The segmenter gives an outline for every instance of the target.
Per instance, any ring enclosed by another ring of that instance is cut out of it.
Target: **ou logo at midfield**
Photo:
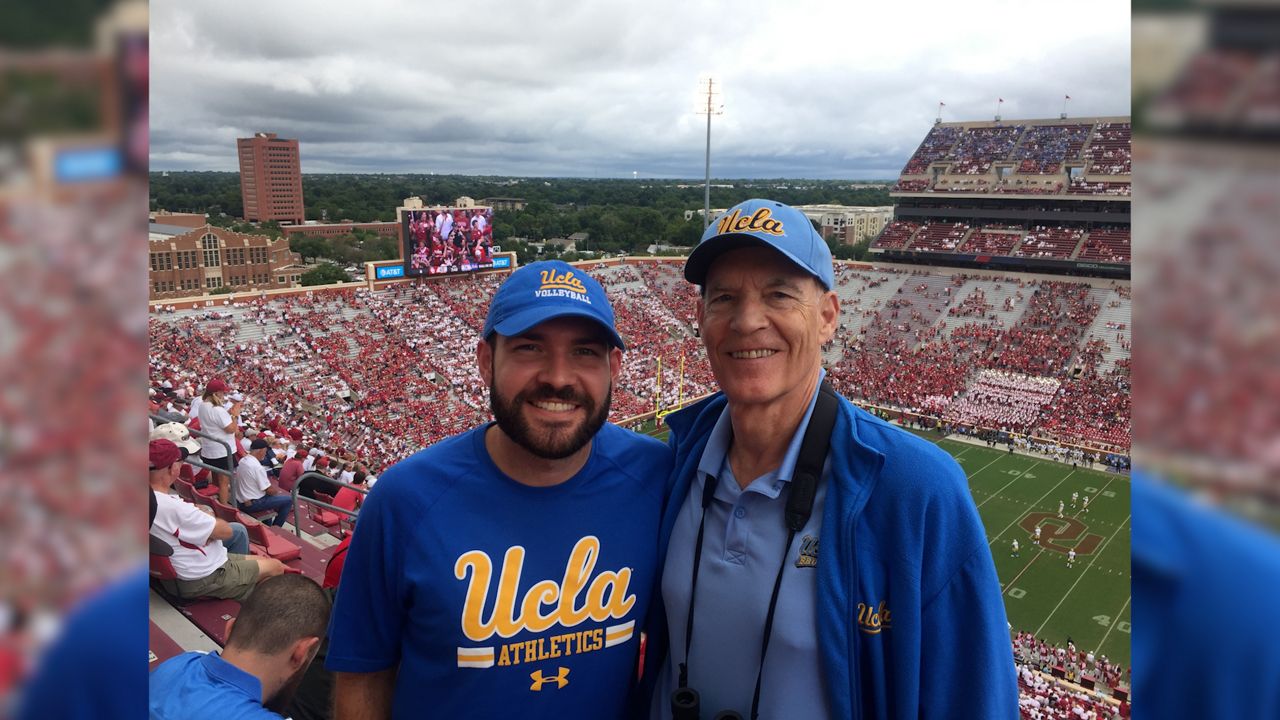
[[[1105,539],[1101,535],[1086,533],[1087,525],[1075,518],[1058,518],[1054,512],[1036,512],[1023,516],[1018,525],[1033,537],[1037,526],[1042,526],[1041,545],[1047,549],[1064,554],[1073,549],[1077,555],[1092,555]],[[1057,540],[1078,541],[1072,546],[1058,544]]]

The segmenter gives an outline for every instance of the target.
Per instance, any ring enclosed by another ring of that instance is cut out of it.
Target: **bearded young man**
[[[657,575],[657,528],[671,454],[663,444],[607,423],[612,385],[620,370],[624,346],[603,288],[584,272],[561,262],[538,262],[515,271],[495,294],[476,353],[478,368],[489,389],[495,421],[439,442],[388,469],[364,505],[346,560],[332,620],[326,667],[336,672],[336,718],[437,717],[497,717],[515,711],[523,718],[622,717],[635,675],[640,631]]]

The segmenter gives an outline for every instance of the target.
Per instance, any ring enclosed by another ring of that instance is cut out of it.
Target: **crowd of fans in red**
[[[943,418],[952,423],[1015,432],[1031,432],[1111,450],[1128,450],[1131,428],[1128,358],[1120,359],[1105,375],[1098,372],[1103,353],[1109,349],[1101,338],[1083,339],[1100,308],[1087,284],[1006,278],[1002,282],[1018,286],[1015,294],[1007,295],[1001,309],[1007,311],[1025,302],[1026,308],[1015,326],[1005,329],[980,287],[954,303],[952,293],[969,279],[963,274],[947,278],[920,271],[910,277],[890,300],[861,312],[867,320],[856,338],[848,328],[838,329],[836,340],[842,351],[829,375],[839,391],[875,404]],[[946,334],[936,319],[945,311],[950,318],[975,318]],[[853,275],[842,270],[837,284],[846,285]]]
[[[1131,717],[1127,695],[1132,671],[1111,661],[1104,655],[1077,649],[1069,639],[1065,645],[1052,644],[1029,633],[1018,631],[1013,638],[1013,648],[1019,676],[1021,718],[1029,720],[1106,720]],[[1117,694],[1125,698],[1118,701],[1111,697]],[[1067,682],[1070,686],[1058,681],[1058,677]]]
[[[173,388],[178,398],[190,398],[211,377],[220,376],[248,397],[244,409],[254,426],[300,427],[314,445],[332,454],[350,453],[377,471],[436,440],[488,419],[487,395],[472,358],[485,309],[501,275],[442,278],[376,293],[350,290],[259,301],[179,317],[150,320],[151,375],[154,386]],[[955,302],[954,294],[968,278],[921,273],[881,307],[869,309],[861,337],[838,334],[839,356],[829,372],[837,387],[852,397],[918,412],[941,409],[969,390],[968,407],[1002,402],[974,371],[989,369],[1016,375],[1062,379],[1061,387],[1037,418],[1010,417],[1004,424],[995,410],[964,411],[975,424],[991,423],[1004,429],[1050,430],[1066,438],[1127,446],[1129,397],[1127,363],[1100,377],[1095,370],[1098,346],[1082,343],[1083,333],[1099,310],[1087,284],[1011,279],[1028,305],[1016,326],[1003,328],[980,291]],[[615,422],[714,391],[714,382],[691,320],[697,291],[681,279],[679,263],[648,263],[592,271],[611,293],[619,326],[630,347],[614,397]],[[975,319],[948,333],[937,320],[946,314]],[[1085,368],[1080,378],[1066,377],[1072,365]],[[662,385],[658,390],[658,357],[661,361]]]

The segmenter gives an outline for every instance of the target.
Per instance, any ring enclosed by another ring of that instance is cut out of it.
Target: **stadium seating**
[[[926,171],[930,163],[945,158],[961,132],[960,127],[939,125],[932,128],[926,137],[902,171],[902,175],[909,175],[920,174]]]
[[[970,193],[989,194],[1130,196],[1128,181],[1102,179],[1098,176],[1127,176],[1131,174],[1131,125],[1127,122],[1034,121],[1015,125],[964,124],[934,125],[904,167],[892,191],[907,193]],[[1244,94],[1254,97],[1257,117],[1276,119],[1280,93],[1260,80],[1251,82]],[[1266,78],[1271,78],[1280,73],[1267,64]],[[1073,182],[1066,183],[1068,166],[1073,170]],[[940,175],[919,177],[932,172]]]
[[[970,229],[969,225],[962,223],[927,223],[921,227],[910,249],[914,251],[925,252],[954,252]]]
[[[1083,236],[1083,230],[1058,227],[1037,226],[1028,232],[1019,247],[1009,253],[1013,256],[1060,259],[1072,258]]]
[[[907,246],[913,236],[920,227],[920,223],[894,220],[887,225],[875,242],[875,246],[884,249],[901,249]]]
[[[1108,262],[1129,263],[1131,259],[1130,232],[1128,228],[1099,228],[1089,232],[1078,258],[1082,260],[1098,260]]]
[[[993,231],[985,227],[969,235],[968,240],[956,251],[981,255],[1003,256],[1010,255],[1014,249],[1022,240],[1025,234],[1024,232]]]

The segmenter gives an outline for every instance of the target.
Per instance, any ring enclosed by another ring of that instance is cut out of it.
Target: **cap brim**
[[[522,334],[538,324],[561,317],[580,317],[593,321],[605,330],[613,345],[625,351],[626,346],[619,334],[614,329],[603,323],[597,315],[588,311],[567,307],[562,307],[549,311],[544,307],[535,307],[519,310],[493,326],[493,330],[499,334],[509,337]]]
[[[823,287],[828,283],[815,274],[802,262],[790,252],[753,235],[736,233],[729,233],[714,237],[698,245],[690,255],[684,268],[684,276],[686,280],[700,286],[705,285],[706,276],[713,261],[724,252],[745,247],[765,247],[773,250],[787,259],[800,270],[817,280]]]
[[[175,443],[180,449],[184,450],[189,454],[197,454],[200,450],[200,444],[194,440],[189,439],[185,441]]]

